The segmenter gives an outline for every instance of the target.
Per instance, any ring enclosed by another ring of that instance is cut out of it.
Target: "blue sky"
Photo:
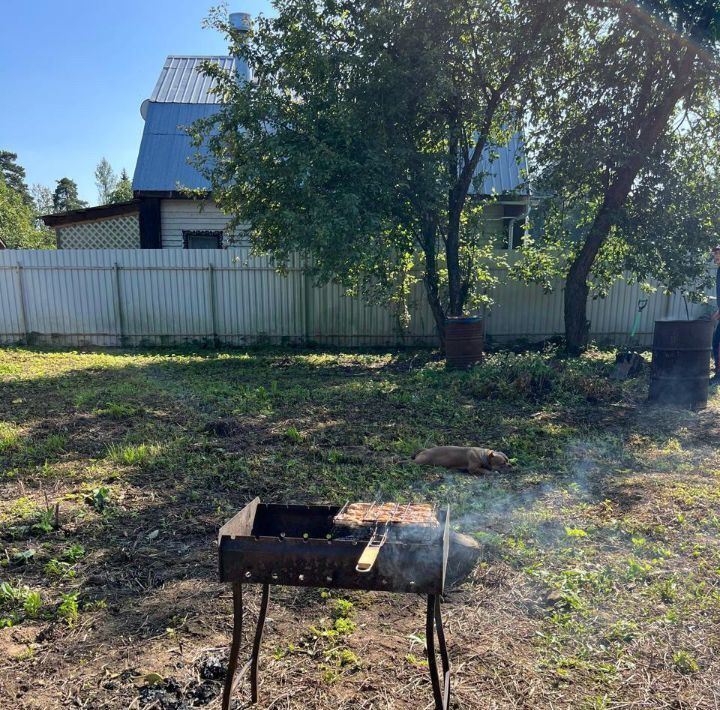
[[[93,170],[104,155],[117,173],[125,167],[132,178],[143,125],[139,110],[141,102],[150,95],[167,54],[226,54],[225,38],[213,30],[201,28],[210,7],[220,3],[209,0],[127,0],[121,4],[92,0],[28,0],[1,3],[0,82],[0,149],[18,153],[18,161],[27,171],[27,184],[40,183],[54,189],[56,180],[66,175],[78,183],[81,198],[92,204],[98,202]],[[237,0],[229,3],[229,11],[245,11],[254,14],[271,12],[270,0]]]

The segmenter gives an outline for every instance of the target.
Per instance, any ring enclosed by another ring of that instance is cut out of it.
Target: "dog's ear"
[[[415,460],[418,455],[419,454],[426,449],[419,449],[414,452],[411,457],[412,460]]]

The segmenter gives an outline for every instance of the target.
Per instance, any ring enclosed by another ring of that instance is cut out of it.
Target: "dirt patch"
[[[457,709],[518,708],[712,707],[718,694],[720,529],[718,396],[699,414],[644,407],[646,381],[608,382],[614,354],[592,351],[579,361],[561,361],[544,354],[495,354],[470,373],[448,372],[428,354],[256,353],[49,353],[12,349],[1,352],[14,373],[0,378],[0,478],[0,584],[0,663],[0,706],[16,708],[218,708],[231,630],[231,592],[217,581],[216,536],[218,527],[257,494],[269,501],[343,502],[364,499],[432,500],[451,509],[451,521],[480,545],[480,559],[466,583],[445,595],[443,610],[452,665],[452,695]],[[425,657],[423,600],[410,596],[273,587],[261,657],[260,708],[416,708],[428,706],[432,697]],[[426,445],[481,444],[509,452],[516,461],[512,474],[479,477],[412,465],[410,454]],[[259,606],[259,589],[247,588],[242,658],[247,654]],[[249,696],[245,684],[237,691],[236,708]]]

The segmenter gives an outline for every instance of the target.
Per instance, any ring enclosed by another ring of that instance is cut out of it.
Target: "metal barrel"
[[[653,402],[696,408],[703,408],[707,405],[712,334],[714,322],[706,320],[670,320],[655,322],[653,341],[651,376],[649,392],[649,400]]]
[[[445,343],[446,363],[449,368],[466,369],[482,360],[484,345],[484,320],[479,317],[464,317],[462,318],[448,318],[445,322]]]

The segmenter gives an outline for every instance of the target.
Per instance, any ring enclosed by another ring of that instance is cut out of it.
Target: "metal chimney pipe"
[[[236,12],[229,15],[229,21],[231,26],[246,35],[251,28],[251,14],[244,12]],[[236,61],[237,66],[236,69],[239,79],[246,81],[251,81],[251,72],[249,67],[243,58],[237,58]]]
[[[230,24],[235,28],[243,32],[248,32],[251,27],[251,16],[249,13],[241,12],[236,12],[229,15]]]

